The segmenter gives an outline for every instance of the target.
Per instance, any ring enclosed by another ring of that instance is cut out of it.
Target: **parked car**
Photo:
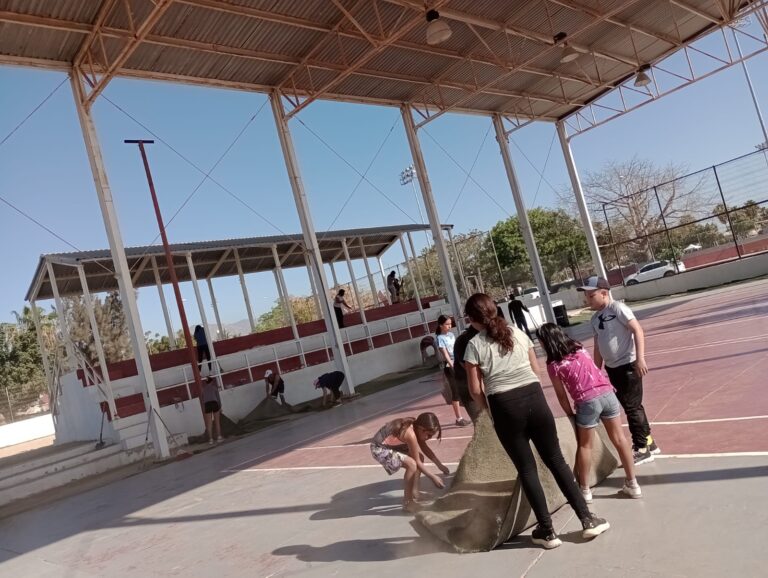
[[[627,285],[635,285],[642,282],[658,279],[664,277],[669,277],[675,275],[678,271],[681,272],[685,271],[685,266],[681,261],[677,261],[677,268],[674,261],[661,260],[645,264],[635,273],[627,277],[625,281]]]
[[[523,296],[528,296],[533,299],[537,299],[540,297],[540,293],[538,288],[536,287],[530,287],[523,290],[522,293]]]

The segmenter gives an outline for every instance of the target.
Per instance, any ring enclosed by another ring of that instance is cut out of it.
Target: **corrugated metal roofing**
[[[271,271],[274,267],[272,245],[276,246],[283,268],[306,267],[304,242],[301,234],[171,244],[174,266],[179,282],[192,280],[185,254],[191,253],[197,279],[225,277],[238,274],[233,250],[237,250],[244,274]],[[50,299],[54,297],[45,262],[51,261],[61,296],[82,295],[82,289],[76,269],[71,265],[82,264],[90,291],[94,293],[118,290],[110,250],[101,250],[50,254],[41,256],[26,299]],[[366,257],[377,258],[398,241],[399,235],[428,230],[430,226],[418,224],[317,232],[318,243],[324,264],[343,258],[342,239],[347,241],[351,260],[362,259],[363,253],[359,243],[363,241]],[[154,271],[148,261],[155,256],[162,283],[171,283],[162,245],[127,247],[125,251],[135,288],[155,285]],[[443,225],[444,230],[452,229],[452,225]]]
[[[528,110],[546,120],[560,119],[604,94],[643,64],[657,62],[675,51],[677,43],[701,36],[714,26],[711,21],[664,0],[431,0],[454,31],[451,38],[436,48],[426,45],[424,3],[419,0],[174,0],[116,74],[262,91],[277,87],[295,95],[398,105],[406,101],[416,105],[455,106],[457,110],[480,113]],[[97,20],[102,6],[112,5],[101,31],[108,64],[128,45],[137,27],[162,3],[141,0],[0,0],[0,62],[69,67]],[[585,52],[576,63],[559,63],[560,48],[552,48],[554,34],[565,31],[568,41]],[[691,7],[720,20],[721,14],[713,0],[684,0]],[[103,60],[100,40],[92,44],[91,59],[98,64]],[[751,2],[744,0],[735,4],[743,8]],[[587,83],[577,80],[588,73]]]

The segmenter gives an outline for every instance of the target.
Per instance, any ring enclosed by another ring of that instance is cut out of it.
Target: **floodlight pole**
[[[329,337],[336,368],[344,373],[347,392],[351,394],[355,392],[354,378],[350,370],[341,335],[328,299],[328,285],[314,225],[292,138],[282,101],[282,94],[276,89],[269,97],[288,175],[302,230],[305,251],[313,256],[310,275],[317,285],[321,310]]]
[[[410,105],[402,105],[401,112],[407,137],[419,182],[436,252],[440,263],[444,286],[448,302],[456,319],[459,330],[463,330],[464,324],[463,308],[453,275],[448,252],[442,232],[442,228],[436,204],[433,197],[431,186],[411,110]]]
[[[196,389],[202,404],[202,383],[195,350],[186,315],[170,248],[149,165],[145,148],[145,144],[153,144],[154,140],[125,140],[124,144],[137,144],[139,149],[145,170],[149,188],[164,250],[167,267],[174,291],[187,350],[192,369]],[[213,349],[213,342],[208,345]]]
[[[566,132],[564,121],[558,121],[556,124],[557,131],[569,175],[584,231],[587,241],[596,275],[607,279],[605,268],[599,248],[591,218],[585,199],[583,190],[576,167],[570,144]]]
[[[154,450],[158,458],[164,459],[170,457],[170,448],[159,413],[160,409],[154,377],[150,363],[137,303],[115,207],[95,127],[89,106],[85,104],[84,83],[83,75],[78,67],[72,69],[70,78],[75,105],[92,174],[115,272],[133,348],[138,378],[145,388],[145,401],[148,405],[148,421],[151,431]]]
[[[546,320],[551,323],[556,323],[555,317],[550,298],[548,288],[532,231],[521,190],[509,149],[508,142],[501,115],[497,113],[493,115],[493,122],[496,132],[496,136],[514,200],[521,232],[525,242],[534,278],[539,289],[541,303]]]

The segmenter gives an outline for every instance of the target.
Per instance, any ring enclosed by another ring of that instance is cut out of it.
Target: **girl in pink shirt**
[[[537,336],[546,354],[547,370],[561,406],[567,415],[575,418],[578,443],[577,460],[577,472],[582,492],[587,502],[591,504],[592,494],[587,482],[591,462],[592,430],[602,421],[608,435],[619,454],[626,478],[622,492],[633,498],[639,498],[643,495],[634,475],[634,462],[630,446],[621,428],[620,405],[607,376],[603,375],[581,343],[573,340],[565,334],[559,326],[548,322],[539,328]],[[575,409],[572,409],[567,394],[573,399]]]

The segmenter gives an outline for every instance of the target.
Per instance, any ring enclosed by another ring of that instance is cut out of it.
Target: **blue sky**
[[[131,80],[113,80],[104,95],[206,172],[247,124],[247,128],[212,176],[254,210],[249,209],[208,180],[168,228],[171,242],[193,241],[301,232],[269,106],[264,95]],[[411,188],[399,186],[398,173],[412,162],[398,109],[317,101],[290,122],[316,229],[366,227],[417,222],[419,218]],[[738,65],[573,139],[573,149],[581,175],[610,161],[623,161],[635,155],[660,163],[677,162],[695,170],[750,152],[763,140],[741,69]],[[107,243],[68,81],[0,149],[0,194],[82,250],[106,247]],[[489,228],[515,211],[489,118],[447,114],[427,126],[421,140],[440,215],[460,232]],[[149,244],[155,239],[157,229],[138,150],[122,143],[125,138],[151,138],[150,134],[103,97],[95,106],[95,117],[126,246]],[[0,289],[0,320],[11,320],[11,311],[20,309],[40,254],[74,250],[0,203],[0,239],[4,274]],[[524,157],[522,151],[556,189],[569,183],[553,125],[538,123],[514,133],[511,149],[528,207],[557,205],[556,195]],[[0,140],[65,78],[60,73],[0,67]],[[163,213],[168,219],[203,178],[201,174],[160,142],[148,150]],[[229,324],[247,317],[236,277],[214,282],[223,321]],[[270,307],[277,295],[271,273],[248,278],[254,311],[257,315]],[[146,330],[159,331],[164,328],[156,290],[141,290],[139,304]],[[306,129],[305,124],[347,161],[363,172],[386,138],[386,143],[367,175],[378,190],[364,181],[342,212],[341,208],[360,177]],[[768,96],[768,60],[761,54],[748,62],[761,105]],[[449,159],[435,140],[468,170],[480,150],[472,175],[506,210],[501,210]],[[286,272],[290,292],[297,295],[308,292],[306,271]],[[191,287],[183,287],[191,324],[199,320]],[[385,266],[403,261],[397,249],[385,256]],[[425,238],[416,236],[417,249]]]

